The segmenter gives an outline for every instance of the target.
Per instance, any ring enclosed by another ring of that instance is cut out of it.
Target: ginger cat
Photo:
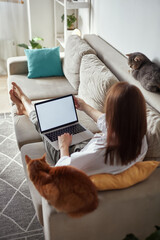
[[[81,171],[75,168],[70,166],[52,167],[47,163],[45,159],[45,154],[39,159],[32,159],[26,155],[25,157],[28,168],[29,177],[39,192],[44,198],[48,200],[49,203],[55,207],[58,211],[66,213],[72,217],[79,217],[84,215],[96,209],[98,205],[98,200],[96,187],[94,185],[87,175]]]

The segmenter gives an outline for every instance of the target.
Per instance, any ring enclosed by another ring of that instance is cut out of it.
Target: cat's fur
[[[145,89],[152,92],[156,92],[160,91],[160,69],[156,64],[151,61],[143,54],[139,52],[134,52],[136,53],[126,54],[127,57],[128,55],[128,63],[129,65],[132,69],[132,74],[135,79],[138,80]]]
[[[96,187],[94,185],[87,175],[81,171],[73,167],[68,166],[54,167],[49,166],[45,159],[45,155],[38,159],[32,159],[26,155],[25,157],[28,169],[29,176],[31,180],[41,195],[52,205],[60,212],[64,212],[73,217],[79,217],[92,211],[96,209],[98,205],[98,200]]]

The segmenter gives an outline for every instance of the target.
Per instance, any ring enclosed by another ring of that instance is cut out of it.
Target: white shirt
[[[139,155],[135,160],[131,162],[126,165],[123,165],[117,164],[117,160],[115,156],[114,163],[114,165],[110,165],[109,162],[105,163],[106,140],[107,135],[107,131],[105,118],[105,114],[102,114],[99,118],[97,122],[98,127],[102,133],[96,133],[94,136],[84,148],[79,152],[72,153],[70,156],[64,156],[60,158],[55,166],[61,166],[68,165],[73,166],[84,171],[88,176],[101,173],[105,173],[116,174],[122,172],[127,169],[129,168],[137,162],[143,161],[144,158],[148,149],[147,140],[145,135],[144,138],[143,137],[141,151]]]

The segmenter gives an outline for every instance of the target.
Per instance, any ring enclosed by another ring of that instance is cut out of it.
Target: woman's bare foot
[[[14,96],[18,99],[19,99],[19,100],[23,105],[25,109],[27,114],[25,114],[29,116],[30,112],[32,112],[34,110],[35,110],[33,105],[30,99],[25,95],[20,87],[14,82],[12,82],[12,84],[13,88],[12,88]]]
[[[14,95],[20,100],[21,100],[22,103],[23,101],[24,98],[25,100],[26,101],[31,102],[31,100],[25,95],[20,87],[14,82],[12,82],[12,87]]]
[[[17,109],[17,115],[27,115],[26,109],[25,108],[23,104],[14,94],[13,90],[12,88],[9,92],[10,96],[10,98],[15,105],[16,105]]]

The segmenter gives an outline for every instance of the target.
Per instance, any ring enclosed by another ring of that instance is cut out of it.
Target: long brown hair
[[[137,87],[126,82],[122,82],[115,84],[111,87],[107,93],[105,105],[106,118],[107,128],[107,145],[105,157],[105,163],[107,163],[109,156],[110,160],[110,164],[113,165],[114,163],[114,156],[116,155],[119,163],[123,165],[127,164],[133,160],[139,155],[141,150],[142,140],[147,131],[146,110],[146,104],[143,96],[141,92]]]

